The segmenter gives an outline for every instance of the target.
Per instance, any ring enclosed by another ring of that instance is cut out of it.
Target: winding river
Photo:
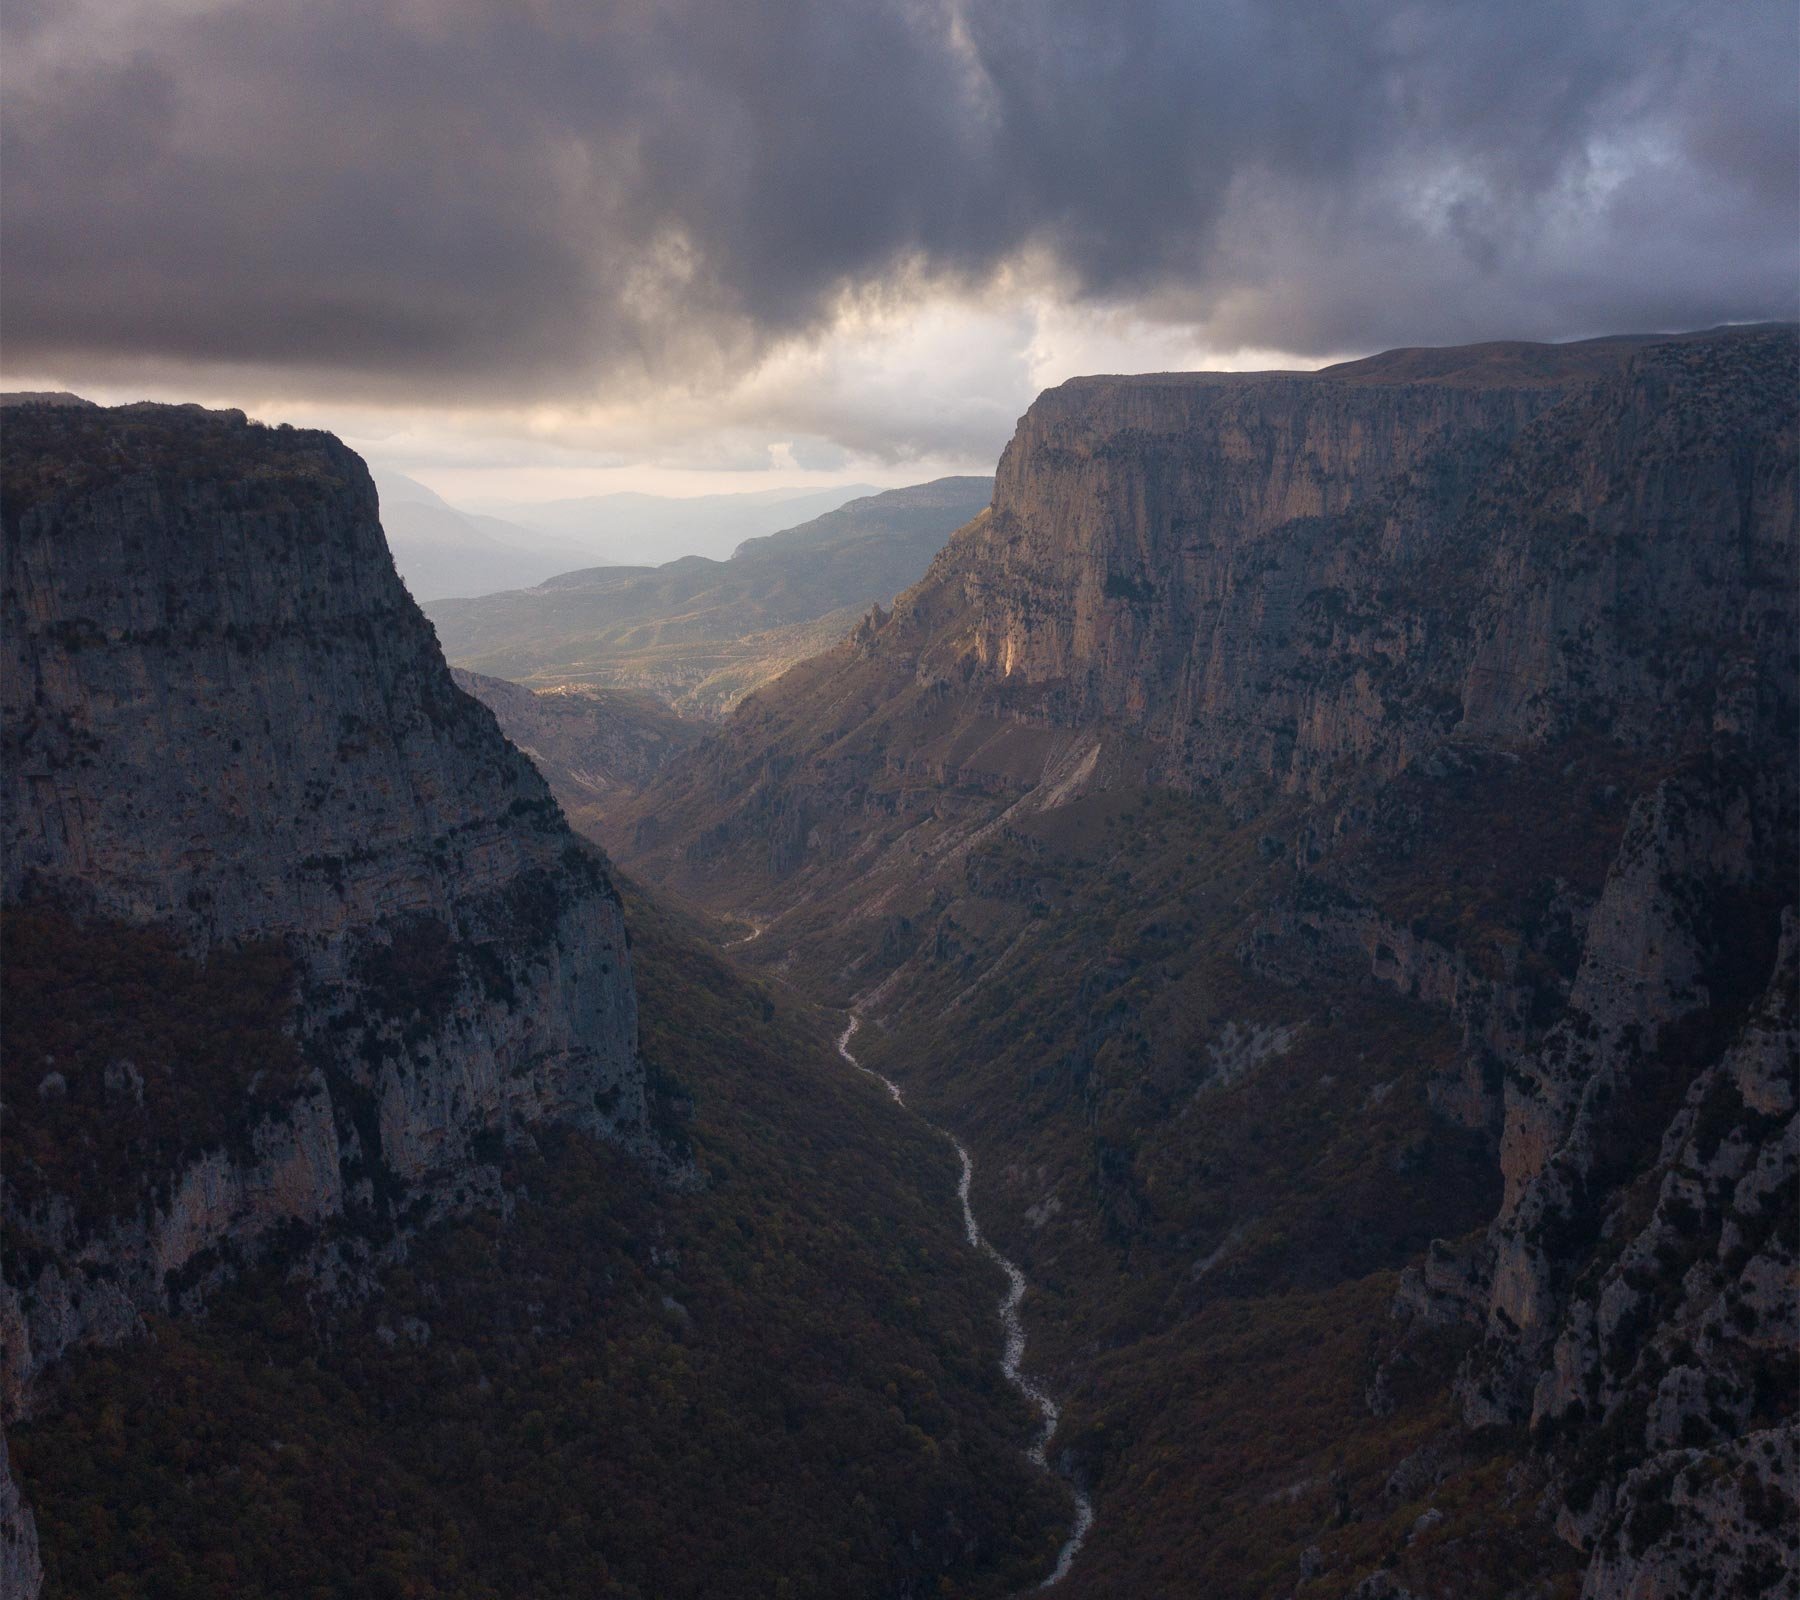
[[[971,1247],[992,1260],[1004,1272],[1009,1288],[997,1307],[1004,1337],[1001,1367],[1007,1381],[1035,1407],[1040,1417],[1039,1431],[1027,1454],[1036,1467],[1050,1474],[1047,1449],[1058,1425],[1060,1413],[1056,1401],[1022,1369],[1026,1338],[1019,1310],[1028,1285],[1022,1270],[996,1248],[983,1233],[971,1208],[972,1160],[963,1143],[943,1128],[927,1123],[950,1142],[961,1164],[957,1195],[961,1205],[965,1235]],[[1065,1578],[1091,1527],[1094,1514],[1090,1497],[1078,1486],[1073,1486],[1074,1516],[1070,1534],[1060,1549],[1054,1569],[1038,1587],[1047,1590]],[[897,1105],[906,1106],[898,1084],[859,1062],[848,1046],[861,1023],[855,1012],[837,1042],[839,1053],[856,1069],[881,1082]]]

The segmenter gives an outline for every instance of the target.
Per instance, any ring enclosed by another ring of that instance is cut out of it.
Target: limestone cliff
[[[1718,715],[1769,714],[1772,695],[1792,695],[1793,675],[1770,631],[1780,615],[1794,535],[1791,463],[1783,450],[1793,355],[1786,335],[1748,332],[1667,344],[1608,341],[1549,352],[1524,373],[1480,348],[1438,370],[1382,358],[1317,374],[1074,381],[1043,396],[1023,420],[999,467],[993,514],[946,553],[937,571],[968,608],[967,650],[1000,703],[1061,721],[1111,721],[1162,741],[1169,777],[1253,800],[1268,784],[1323,796],[1345,764],[1392,773],[1446,737],[1537,744],[1572,726],[1608,726],[1615,737],[1674,749]]]
[[[6,1412],[29,1405],[34,1377],[72,1343],[128,1337],[144,1312],[190,1304],[235,1263],[282,1242],[323,1289],[427,1217],[497,1192],[499,1149],[545,1122],[591,1129],[649,1148],[628,939],[604,861],[571,834],[542,779],[450,677],[431,630],[394,573],[364,465],[330,435],[250,424],[239,413],[144,405],[110,410],[23,406],[9,410],[4,442],[3,778],[4,892],[18,938],[72,939],[61,982],[79,965],[107,1011],[69,1032],[51,981],[7,1041],[7,1272],[0,1298]],[[175,994],[189,982],[243,992],[234,967],[268,977],[236,1038],[188,1041]],[[97,1059],[121,993],[144,1019],[139,1054]],[[53,1061],[20,1058],[26,1023],[69,1041]],[[77,1164],[87,1148],[128,1150],[131,1162],[99,1162],[104,1194]]]
[[[884,770],[922,784],[1032,789],[1096,727],[1153,775],[1251,812],[1288,793],[1321,802],[1416,769],[1444,748],[1515,753],[1597,730],[1645,759],[1672,760],[1724,740],[1777,741],[1795,703],[1800,669],[1786,635],[1796,538],[1792,331],[1750,329],[1679,339],[1401,353],[1320,373],[1077,380],[1039,398],[1000,463],[993,507],[958,532],[917,586],[838,649],[753,697],[718,742],[662,786],[630,848],[652,854],[677,837],[690,857],[715,859],[740,832],[771,840],[787,871],[805,864],[780,838],[810,838],[815,859],[849,846],[837,793]]]

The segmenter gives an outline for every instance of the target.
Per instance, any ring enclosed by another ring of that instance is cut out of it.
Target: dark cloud
[[[830,325],[857,296],[982,289],[1004,267],[1049,273],[1059,292],[1198,327],[1211,341],[1325,354],[1389,343],[1502,335],[1552,336],[1794,314],[1796,298],[1796,36],[1791,0],[1698,5],[1659,0],[1239,0],[668,0],[31,0],[12,9],[6,43],[1,271],[8,364],[221,363],[284,371],[329,389],[491,399],[728,378],[776,339]]]

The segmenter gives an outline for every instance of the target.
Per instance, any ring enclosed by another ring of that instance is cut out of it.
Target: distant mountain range
[[[691,556],[652,567],[597,567],[565,573],[531,588],[473,598],[430,600],[426,607],[449,659],[458,667],[539,687],[576,684],[646,692],[689,715],[721,716],[752,690],[843,637],[863,615],[918,580],[951,534],[988,505],[992,478],[954,477],[856,499],[802,524],[740,543],[727,562]]]
[[[455,508],[423,484],[396,472],[378,471],[374,474],[380,498],[381,520],[397,568],[417,601],[485,593],[535,582],[571,567],[610,559],[595,543],[572,538],[554,539],[538,531],[498,518]]]
[[[649,565],[691,555],[725,556],[744,539],[776,532],[871,491],[864,485],[842,485],[827,489],[787,489],[682,498],[627,493],[505,506],[503,516],[452,505],[424,484],[396,471],[375,469],[382,521],[399,570],[417,601],[485,595],[530,586],[572,569],[626,564]]]
[[[671,497],[639,493],[616,493],[543,502],[505,502],[485,506],[490,513],[550,539],[589,542],[603,546],[614,563],[657,566],[687,555],[725,560],[742,541],[786,529],[834,510],[858,498],[881,492],[871,484],[848,484],[815,489],[788,487],[752,492]]]

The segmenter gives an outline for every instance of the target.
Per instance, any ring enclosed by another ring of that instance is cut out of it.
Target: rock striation
[[[155,956],[163,973],[217,973],[239,958],[286,963],[238,1058],[222,1046],[205,1126],[172,1114],[184,1064],[156,1059],[8,1061],[3,1093],[16,1138],[6,1186],[7,1259],[0,1303],[4,1412],[30,1407],[36,1377],[71,1345],[130,1337],[146,1314],[191,1306],[236,1263],[280,1246],[318,1289],[333,1291],[435,1214],[499,1195],[498,1152],[547,1123],[591,1130],[650,1152],[628,938],[604,860],[571,833],[541,777],[449,675],[431,630],[393,571],[364,465],[333,437],[186,406],[90,409],[25,405],[9,410],[4,444],[3,799],[4,894],[21,927],[72,924],[90,954],[148,929],[171,946]],[[114,1174],[103,1204],[60,1183],[58,1139],[29,1142],[35,1126],[80,1098],[105,1133],[163,1151],[167,1165]]]
[[[1538,744],[1573,726],[1602,727],[1635,744],[1679,748],[1715,718],[1765,715],[1794,689],[1778,638],[1793,531],[1792,477],[1782,458],[1792,339],[1781,333],[1742,332],[1684,342],[1554,347],[1526,370],[1491,346],[1431,365],[1382,357],[1315,374],[1074,381],[1041,397],[1023,420],[998,469],[993,515],[948,551],[937,572],[967,606],[974,669],[1001,699],[1060,721],[1111,721],[1159,740],[1173,782],[1221,789],[1250,803],[1270,785],[1319,798],[1341,785],[1344,766],[1392,775],[1447,738]]]

